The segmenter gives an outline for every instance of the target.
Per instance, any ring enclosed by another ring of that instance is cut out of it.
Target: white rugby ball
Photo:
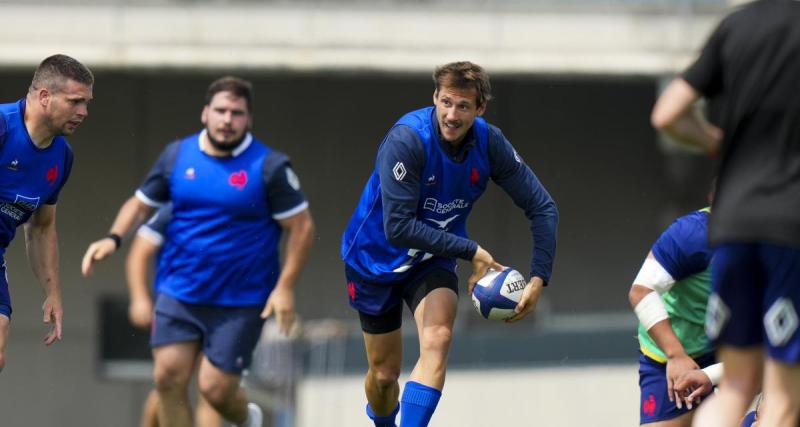
[[[479,280],[473,290],[472,297],[473,304],[482,317],[491,320],[505,320],[514,315],[514,309],[519,302],[527,283],[526,279],[516,270],[509,267],[501,271],[491,270]]]

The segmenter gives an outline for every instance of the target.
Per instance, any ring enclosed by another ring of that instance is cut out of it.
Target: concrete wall
[[[125,295],[122,266],[124,252],[98,267],[96,275],[87,281],[79,276],[80,259],[88,243],[105,234],[120,204],[130,196],[164,145],[175,138],[197,130],[204,89],[221,72],[183,73],[164,71],[117,72],[99,70],[89,118],[71,140],[76,156],[72,177],[59,202],[58,220],[65,313],[64,340],[47,349],[40,343],[45,330],[41,323],[41,292],[25,262],[22,237],[18,237],[6,254],[14,312],[6,369],[0,376],[0,410],[3,425],[134,426],[146,385],[110,382],[97,375],[98,301],[102,295]],[[501,127],[558,202],[561,213],[558,255],[551,288],[546,291],[541,310],[562,314],[627,310],[626,291],[651,242],[674,216],[701,205],[711,169],[704,159],[661,154],[647,118],[655,94],[656,82],[648,78],[557,77],[496,75],[493,81],[497,100],[491,104],[486,118]],[[429,104],[432,90],[428,74],[339,73],[270,73],[244,72],[256,86],[255,133],[267,143],[290,154],[310,202],[320,232],[309,265],[298,286],[300,313],[306,318],[333,317],[356,321],[347,305],[338,250],[340,236],[373,164],[377,143],[395,119],[408,110]],[[475,209],[469,223],[470,233],[502,262],[527,271],[531,249],[525,217],[494,185]],[[0,72],[0,99],[8,102],[24,95],[32,71]],[[462,319],[464,331],[498,329],[534,335],[533,320],[512,326],[487,323],[469,311]]]

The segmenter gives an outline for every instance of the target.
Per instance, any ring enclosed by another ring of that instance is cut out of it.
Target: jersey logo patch
[[[192,167],[190,167],[185,170],[185,178],[189,180],[194,180],[196,177],[196,173],[194,168]]]
[[[245,170],[240,170],[240,171],[232,173],[229,177],[228,181],[230,185],[236,188],[241,191],[246,186],[248,179],[247,174]]]
[[[47,171],[46,175],[46,179],[51,186],[56,180],[58,176],[58,165],[55,165],[50,168]]]
[[[404,177],[405,177],[407,172],[405,167],[403,163],[401,162],[397,162],[393,168],[392,170],[395,178],[398,181],[402,181]]]
[[[18,171],[18,166],[19,162],[18,159],[15,159],[10,162],[10,164],[6,167],[10,170],[14,171]]]
[[[286,177],[287,181],[292,188],[296,191],[300,191],[300,184],[298,176],[297,176],[291,168],[287,167],[286,170]]]
[[[425,218],[428,220],[436,224],[440,229],[447,230],[448,225],[454,220],[460,216],[460,214],[457,214],[452,217],[442,221],[437,220],[430,218]]]
[[[356,298],[356,293],[355,284],[353,281],[349,281],[347,285],[347,289],[349,297],[353,302]]]
[[[432,175],[426,179],[425,184],[429,186],[437,184],[436,183],[436,176],[434,175]]]
[[[470,178],[470,182],[473,186],[474,185],[480,180],[480,176],[477,168],[473,167],[471,173]]]

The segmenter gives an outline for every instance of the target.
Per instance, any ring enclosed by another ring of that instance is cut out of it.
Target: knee
[[[229,384],[213,380],[206,380],[204,381],[198,381],[198,390],[203,397],[211,406],[216,407],[224,406],[225,404],[236,391],[237,384],[234,388]]]
[[[371,367],[370,370],[376,384],[378,388],[383,389],[389,388],[397,384],[400,373],[400,366],[390,366],[385,364]]]
[[[154,381],[156,389],[160,392],[179,390],[187,388],[191,372],[187,374],[184,369],[174,366],[163,366],[156,365],[154,372]]]
[[[432,327],[428,327],[423,330],[423,335],[420,341],[420,351],[426,353],[441,353],[446,354],[449,348],[452,338],[452,328],[445,326],[434,326]]]

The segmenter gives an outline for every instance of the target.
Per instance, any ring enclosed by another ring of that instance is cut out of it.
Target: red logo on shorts
[[[246,171],[242,170],[232,173],[229,177],[229,184],[235,187],[239,190],[242,190],[247,183],[247,179],[248,180]]]
[[[651,416],[651,417],[655,414],[656,408],[656,402],[654,398],[653,394],[650,394],[647,400],[644,401],[642,407],[643,407],[643,411],[647,416]]]
[[[355,284],[353,281],[349,281],[347,285],[348,294],[351,300],[355,300],[356,296],[356,293]]]
[[[57,178],[58,176],[58,165],[55,165],[50,168],[47,171],[46,175],[46,179],[48,183],[53,184]]]
[[[473,167],[471,172],[470,179],[471,184],[474,185],[480,180],[480,176],[478,171],[477,168]]]

